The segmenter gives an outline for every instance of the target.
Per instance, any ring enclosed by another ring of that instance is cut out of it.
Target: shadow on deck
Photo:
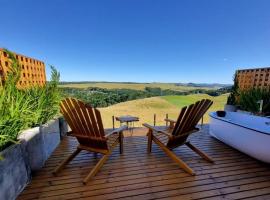
[[[124,146],[124,154],[119,156],[119,149],[115,148],[113,154],[105,164],[99,173],[86,185],[81,184],[83,179],[100,157],[99,154],[96,158],[93,153],[81,152],[56,178],[51,174],[52,170],[68,155],[76,148],[77,143],[75,138],[67,137],[62,141],[60,145],[49,159],[43,169],[35,174],[31,182],[19,197],[19,199],[76,199],[80,198],[91,199],[139,199],[141,200],[166,198],[169,199],[240,199],[244,198],[257,199],[270,199],[270,166],[255,160],[227,146],[215,139],[209,136],[207,127],[206,125],[202,131],[191,136],[191,142],[211,156],[215,160],[215,164],[211,164],[207,162],[185,146],[177,148],[175,152],[180,157],[191,167],[195,170],[197,176],[191,176],[183,171],[172,161],[163,152],[157,145],[153,144],[152,154],[146,154],[147,143],[146,130],[142,128],[134,130],[132,138],[129,132],[125,133]]]

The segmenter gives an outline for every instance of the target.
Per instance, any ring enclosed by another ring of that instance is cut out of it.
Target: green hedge
[[[259,101],[263,99],[263,103],[262,114],[266,115],[270,115],[270,90],[266,89],[248,89],[250,90],[245,90],[240,92],[238,98],[237,102],[240,108],[240,109],[254,113],[259,113],[259,106],[260,108]]]

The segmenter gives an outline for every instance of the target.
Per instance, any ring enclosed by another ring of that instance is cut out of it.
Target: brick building
[[[263,68],[245,69],[237,70],[237,78],[240,90],[244,90],[252,88],[258,88],[262,89],[265,88],[270,89],[270,67],[267,67]]]
[[[13,52],[19,63],[21,68],[21,77],[18,83],[18,88],[25,88],[38,85],[43,86],[46,82],[45,66],[43,62],[39,60],[35,59],[19,54]],[[11,64],[9,59],[7,53],[3,51],[4,50],[0,48],[0,78],[4,83],[7,73],[9,73]]]

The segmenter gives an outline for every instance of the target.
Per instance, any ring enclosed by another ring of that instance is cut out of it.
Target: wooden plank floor
[[[145,129],[137,129],[131,138],[127,132],[124,141],[124,154],[120,155],[117,147],[113,154],[100,171],[86,186],[81,183],[83,179],[100,157],[88,152],[82,152],[55,178],[51,173],[52,171],[64,157],[71,153],[76,147],[77,141],[72,138],[65,138],[50,158],[43,169],[35,174],[32,181],[18,199],[99,199],[136,199],[140,200],[155,199],[270,199],[270,166],[255,160],[227,146],[208,135],[207,125],[202,132],[194,134],[191,138],[191,142],[214,158],[216,164],[211,164],[203,160],[189,149],[185,147],[181,147],[175,150],[176,154],[189,164],[196,172],[197,176],[191,176],[183,171],[162,152],[157,145],[153,144],[153,150],[151,154],[146,154],[147,141]]]

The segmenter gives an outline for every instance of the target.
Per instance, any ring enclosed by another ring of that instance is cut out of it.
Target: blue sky
[[[38,0],[0,0],[1,9],[0,14],[1,21],[0,28],[0,46],[33,57],[43,60],[47,64],[55,65],[61,73],[61,80],[66,81],[125,81],[148,82],[184,82],[231,83],[234,71],[239,68],[270,66],[270,0],[264,0],[130,0],[48,0],[44,1]]]

